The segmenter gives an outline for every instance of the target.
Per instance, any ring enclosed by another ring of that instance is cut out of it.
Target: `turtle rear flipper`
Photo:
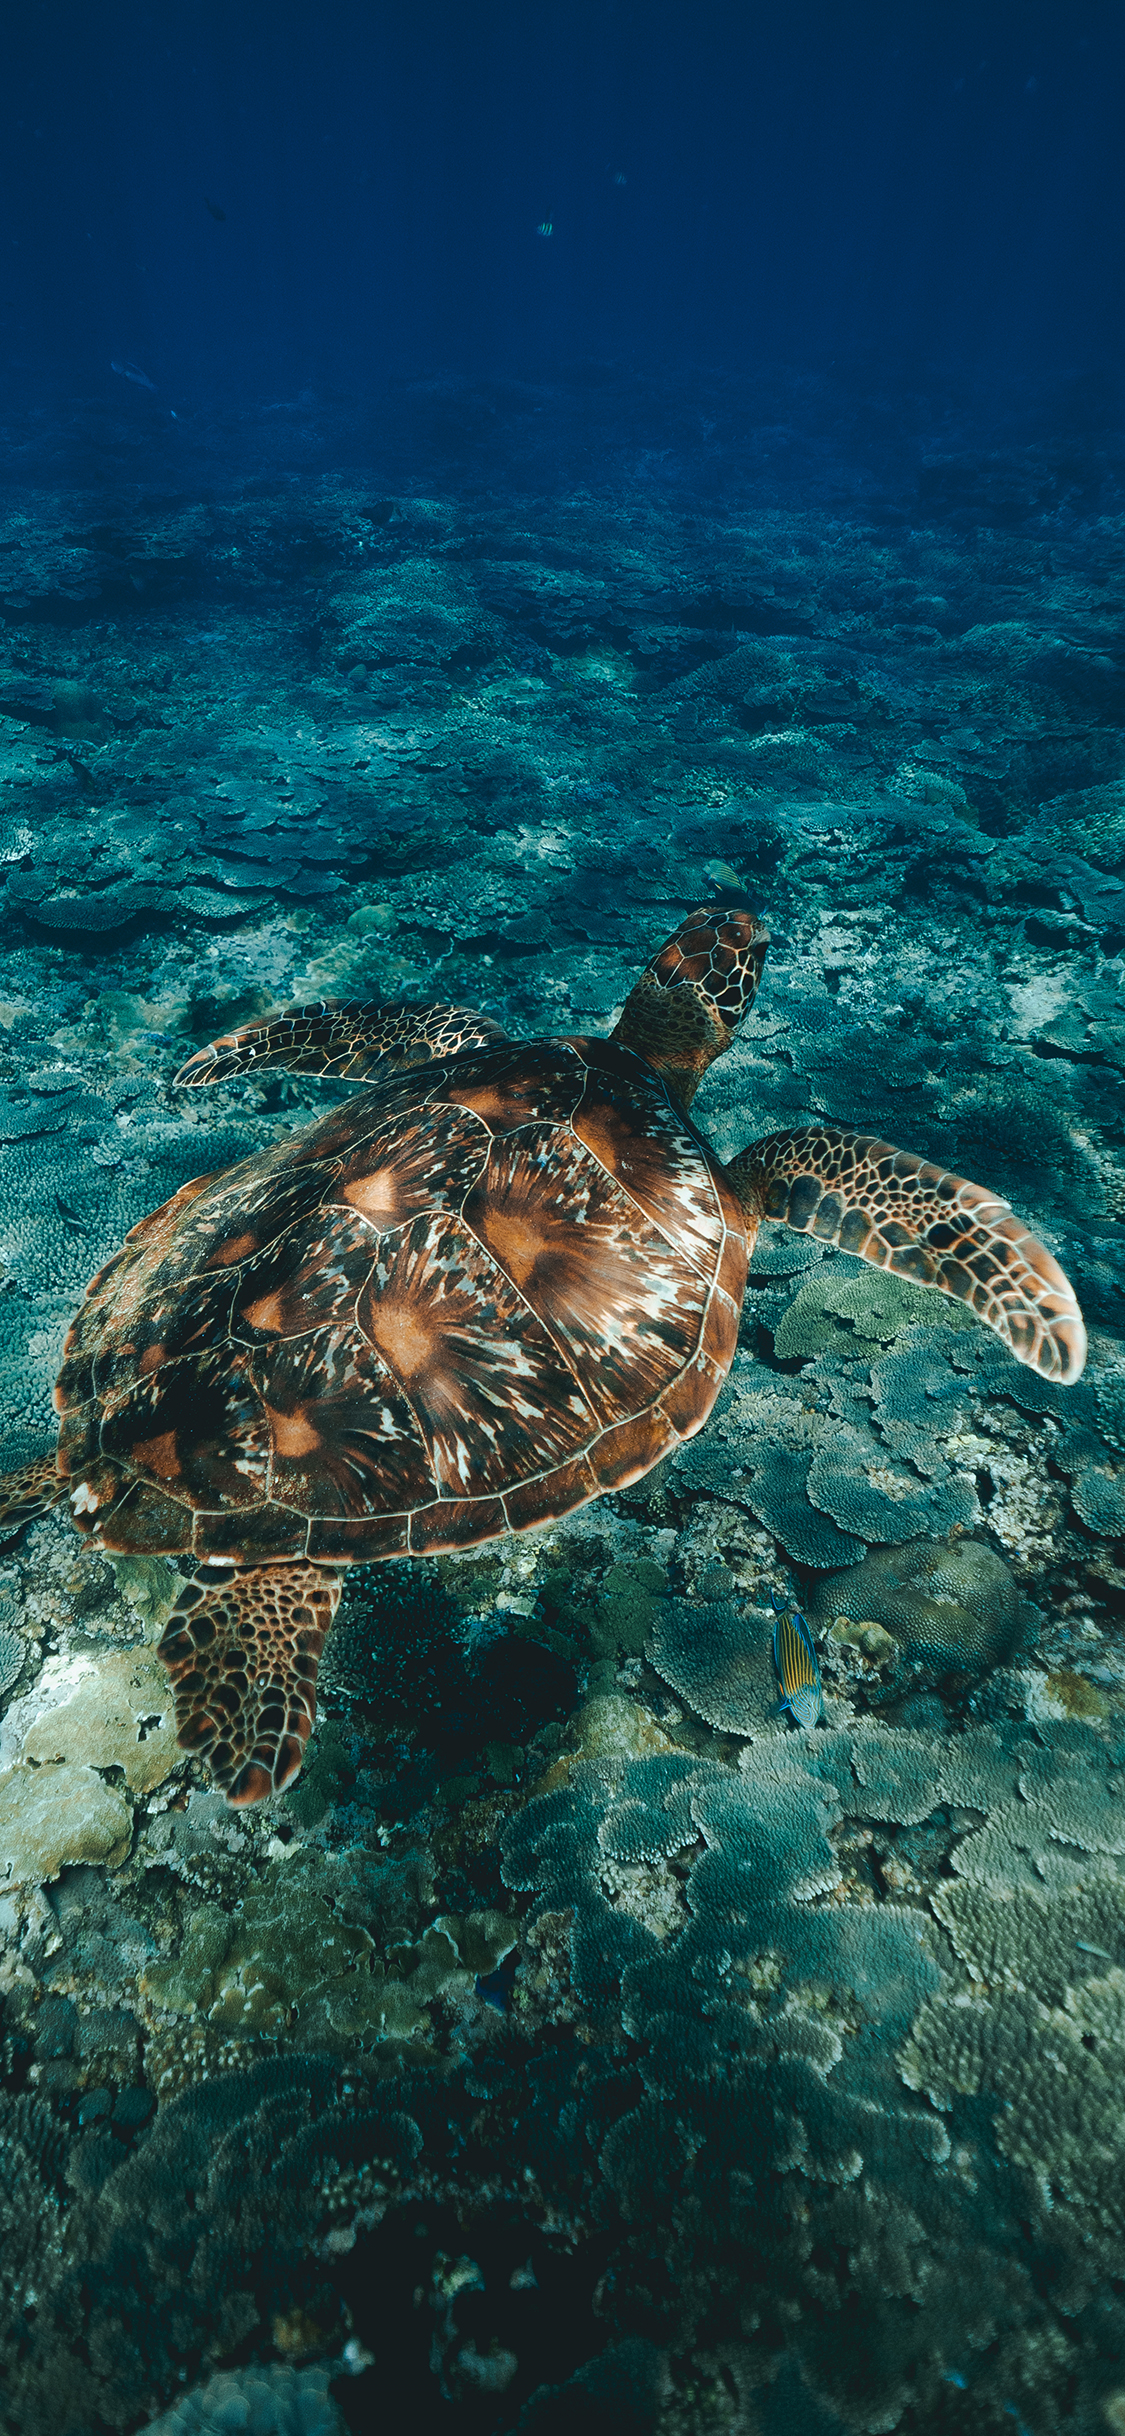
[[[58,1470],[54,1454],[34,1459],[5,1476],[0,1476],[0,1539],[12,1537],[28,1522],[51,1509],[64,1495],[67,1483]]]
[[[295,1561],[248,1567],[204,1565],[181,1592],[157,1649],[174,1687],[178,1743],[185,1749],[205,1756],[216,1784],[234,1806],[249,1806],[280,1792],[298,1773],[316,1714],[316,1676],[322,1647],[341,1595],[340,1573],[332,1568]]]
[[[935,1288],[963,1302],[1006,1343],[1020,1362],[1068,1385],[1080,1376],[1086,1357],[1086,1332],[1074,1290],[1055,1260],[997,1195],[873,1136],[825,1125],[780,1133],[748,1146],[727,1168],[727,1176],[751,1219],[775,1219],[920,1285]]]
[[[473,1011],[450,1005],[423,1007],[325,1001],[288,1010],[259,1025],[246,1027],[219,1038],[193,1054],[174,1076],[175,1087],[197,1087],[265,1068],[279,1067],[345,1080],[366,1080],[388,1059],[397,1067],[421,1064],[503,1044],[507,1036],[495,1022]]]

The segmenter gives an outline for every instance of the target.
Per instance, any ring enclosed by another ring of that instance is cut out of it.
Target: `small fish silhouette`
[[[211,217],[217,222],[226,222],[226,212],[204,195],[205,206]]]
[[[111,371],[120,376],[155,393],[157,387],[140,368],[128,361],[119,362],[115,360],[111,362]]]
[[[814,1727],[824,1711],[820,1669],[807,1623],[798,1608],[785,1606],[774,1597],[776,1616],[774,1632],[774,1660],[782,1691],[782,1708],[788,1707],[796,1725],[806,1728]]]

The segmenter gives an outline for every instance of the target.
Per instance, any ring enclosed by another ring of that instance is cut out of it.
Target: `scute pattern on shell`
[[[182,1191],[137,1229],[92,1285],[71,1331],[59,1384],[60,1460],[77,1522],[103,1544],[239,1558],[370,1558],[464,1545],[565,1512],[636,1477],[705,1421],[734,1349],[747,1259],[747,1225],[717,1163],[642,1059],[614,1043],[579,1040],[474,1050],[389,1079],[302,1134]]]

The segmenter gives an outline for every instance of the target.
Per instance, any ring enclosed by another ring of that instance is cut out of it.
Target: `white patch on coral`
[[[606,1858],[602,1863],[600,1873],[602,1889],[613,1908],[626,1912],[639,1921],[661,1942],[677,1934],[687,1925],[688,1913],[682,1883],[665,1860],[647,1860],[635,1864]]]
[[[36,1722],[73,1699],[79,1687],[98,1671],[96,1661],[86,1653],[67,1656],[60,1654],[47,1658],[33,1688],[21,1698],[10,1705],[0,1725],[0,1769],[8,1769],[18,1760],[27,1734]]]
[[[1035,1030],[1056,1015],[1066,1003],[1067,987],[1065,976],[1061,974],[1041,973],[1026,982],[1005,984],[1006,992],[1012,1007],[1016,1034],[1023,1039],[1029,1038]]]
[[[1030,1668],[1019,1672],[1018,1681],[1025,1700],[1026,1714],[1029,1722],[1057,1722],[1066,1719],[1071,1714],[1064,1699],[1051,1688],[1049,1678],[1038,1670]]]
[[[1048,1469],[1053,1439],[1059,1435],[1057,1423],[1045,1416],[1038,1426],[996,1408],[978,1413],[975,1424],[939,1442],[949,1464],[971,1477],[980,1468],[986,1468],[994,1488],[986,1509],[988,1526],[1019,1573],[1036,1574],[1050,1559],[1062,1514],[1062,1489]]]

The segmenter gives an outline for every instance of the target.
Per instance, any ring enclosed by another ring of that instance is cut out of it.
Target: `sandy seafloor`
[[[652,383],[595,373],[569,385],[414,384],[369,409],[314,394],[194,421],[132,396],[8,417],[0,526],[0,1407],[12,1464],[50,1445],[52,1375],[74,1302],[128,1227],[179,1185],[308,1120],[326,1090],[280,1074],[190,1098],[169,1088],[186,1048],[276,1006],[320,996],[467,1000],[519,1033],[604,1031],[644,959],[690,905],[736,885],[764,908],[774,939],[757,1008],[695,1110],[721,1150],[823,1112],[934,1156],[1008,1196],[1075,1279],[1092,1339],[1082,1386],[1048,1389],[952,1307],[774,1229],[761,1239],[735,1369],[708,1431],[632,1493],[458,1563],[357,1572],[326,1655],[321,1720],[296,1789],[236,1818],[177,1750],[155,1643],[178,1576],[163,1559],[99,1560],[56,1513],[0,1551],[0,2137],[0,2415],[13,2436],[93,2436],[147,2426],[744,2436],[1125,2430],[1125,1123],[1125,511],[1109,422],[1089,392],[981,410],[966,394],[813,381]],[[769,1594],[798,1592],[819,1638],[826,1719],[808,1735],[778,1717]]]

